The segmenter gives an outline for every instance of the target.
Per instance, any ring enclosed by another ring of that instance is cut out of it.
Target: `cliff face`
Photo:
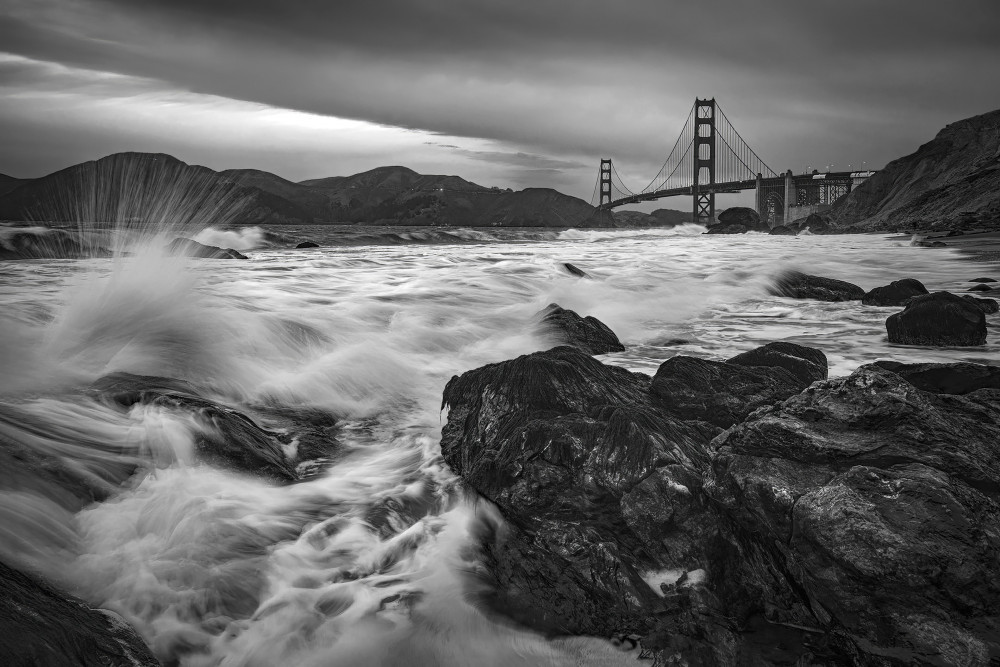
[[[471,226],[595,226],[594,208],[584,201],[550,189],[530,188],[517,192],[481,186],[456,176],[423,175],[401,166],[382,167],[351,176],[293,182],[260,170],[231,170],[216,172],[205,167],[188,165],[166,154],[121,153],[71,167],[35,180],[0,177],[0,219],[39,221],[89,221],[127,223],[142,221],[215,224],[295,224],[322,223]]]
[[[860,231],[895,229],[947,229],[1000,228],[1000,110],[952,123],[940,131],[936,137],[912,154],[893,161],[837,203],[828,213],[831,224],[839,229],[850,228]]]

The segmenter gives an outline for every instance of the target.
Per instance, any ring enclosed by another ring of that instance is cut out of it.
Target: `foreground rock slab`
[[[993,529],[1000,521],[1000,391],[982,388],[960,396],[923,391],[896,374],[877,366],[864,366],[849,377],[819,383],[770,410],[759,413],[719,437],[707,490],[729,517],[733,531],[728,537],[744,557],[745,568],[727,573],[749,592],[756,592],[772,617],[788,623],[813,624],[845,637],[870,659],[891,664],[987,665],[1000,658],[1000,533]],[[793,605],[761,572],[783,572],[805,599],[807,606]]]
[[[940,346],[976,346],[985,344],[987,335],[985,313],[977,304],[956,295],[944,291],[915,297],[908,301],[903,311],[892,315],[885,321],[889,342],[898,344]]]

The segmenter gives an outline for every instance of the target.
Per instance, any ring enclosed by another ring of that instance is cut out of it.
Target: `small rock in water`
[[[888,285],[874,288],[865,294],[862,300],[862,305],[881,306],[902,306],[909,298],[929,293],[926,288],[920,281],[910,278],[894,281]]]
[[[568,263],[563,263],[563,267],[571,274],[583,278],[592,278],[589,274],[572,264],[567,262]]]
[[[997,282],[997,280],[992,278],[986,277],[982,277],[980,278],[973,279],[968,282],[985,283],[990,283]]]
[[[310,241],[304,241],[296,245],[296,249],[313,248],[321,247],[320,245],[314,242]]]
[[[979,306],[959,296],[943,291],[912,298],[901,312],[896,313],[887,318],[886,325],[889,341],[893,343],[912,345],[950,346],[975,346],[985,344],[987,333],[984,312]]]
[[[245,255],[235,250],[205,245],[190,239],[178,237],[165,246],[167,251],[173,254],[191,257],[221,259],[249,259]]]
[[[769,288],[769,294],[801,299],[816,299],[821,301],[836,302],[862,299],[866,293],[861,287],[845,281],[807,274],[797,271],[787,271],[777,277],[774,284]]]
[[[977,284],[976,286],[970,287],[968,291],[985,292],[994,290],[993,288],[987,285],[983,284]]]
[[[986,314],[994,314],[1000,312],[1000,304],[996,299],[984,298],[978,298],[968,294],[961,297],[976,305]]]
[[[591,354],[606,354],[612,352],[620,352],[626,349],[611,329],[599,320],[591,316],[582,317],[574,311],[561,308],[558,304],[551,304],[535,315],[540,318],[539,325],[540,330],[556,339],[562,344],[571,345]]]

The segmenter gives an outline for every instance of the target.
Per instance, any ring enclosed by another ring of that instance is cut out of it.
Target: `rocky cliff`
[[[1000,109],[948,125],[931,141],[923,145],[914,153],[895,160],[838,202],[828,214],[831,223],[838,230],[872,231],[901,229],[1000,229]]]

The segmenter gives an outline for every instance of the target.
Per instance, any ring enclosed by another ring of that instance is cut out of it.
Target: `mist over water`
[[[160,257],[152,243],[130,245],[133,256],[84,260],[34,260],[0,263],[0,365],[0,436],[61,457],[110,494],[108,500],[80,507],[45,480],[0,481],[0,558],[37,569],[92,604],[117,610],[137,628],[161,660],[186,665],[559,665],[632,663],[636,653],[621,653],[602,638],[551,640],[506,625],[477,607],[475,592],[485,585],[471,534],[501,518],[486,504],[465,495],[439,455],[441,392],[451,375],[549,346],[532,331],[532,315],[551,302],[603,320],[629,348],[601,359],[649,374],[675,353],[722,359],[776,339],[822,348],[837,376],[876,359],[919,361],[998,359],[996,335],[986,347],[950,350],[891,346],[883,322],[895,308],[790,300],[767,295],[769,278],[789,267],[853,282],[867,289],[906,277],[918,278],[931,290],[965,291],[969,278],[1000,273],[948,249],[912,248],[907,240],[870,236],[703,236],[694,224],[672,230],[605,231],[276,228],[205,229],[195,237],[199,242],[250,251],[249,261]],[[189,381],[201,393],[275,428],[274,410],[335,416],[341,452],[324,474],[283,487],[198,463],[193,440],[204,424],[182,410],[137,404],[126,415],[108,408],[83,391],[91,382],[115,370]],[[138,464],[142,470],[119,487],[122,469]],[[286,247],[307,238],[325,247],[295,250]],[[565,271],[569,261],[593,277],[583,280]]]

